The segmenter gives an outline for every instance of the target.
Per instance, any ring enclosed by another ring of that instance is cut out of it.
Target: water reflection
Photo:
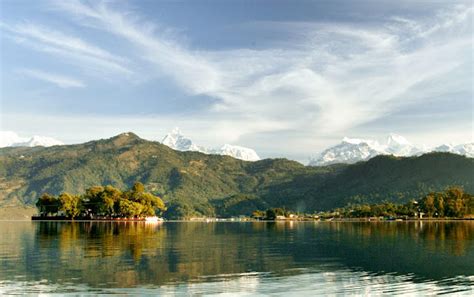
[[[268,282],[284,283],[292,279],[301,282],[308,282],[307,287],[314,287],[310,280],[334,284],[333,293],[346,286],[350,293],[351,283],[363,289],[365,283],[376,280],[386,285],[382,290],[402,290],[400,284],[420,284],[419,288],[435,285],[443,288],[460,286],[466,289],[474,284],[474,222],[353,223],[293,222],[208,223],[172,222],[153,224],[138,222],[113,223],[109,222],[0,222],[0,265],[0,287],[14,286],[20,281],[31,285],[32,289],[44,286],[53,291],[93,289],[160,287],[165,291],[171,288],[187,290],[191,284],[200,290],[207,284],[226,282],[233,288],[249,281],[256,282],[256,287],[263,289]],[[212,290],[224,290],[221,285]],[[397,287],[389,286],[397,282]]]

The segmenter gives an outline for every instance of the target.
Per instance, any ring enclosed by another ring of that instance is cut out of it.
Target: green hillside
[[[348,203],[392,201],[403,202],[434,190],[441,190],[450,185],[461,185],[469,192],[473,192],[474,160],[466,157],[445,153],[431,153],[420,157],[400,158],[381,156],[352,165],[336,165],[325,167],[309,167],[284,159],[268,159],[256,162],[247,162],[224,156],[210,155],[194,152],[178,152],[159,143],[141,139],[133,133],[124,133],[112,138],[75,145],[49,147],[19,148],[0,148],[0,207],[32,205],[44,191],[55,195],[65,191],[75,194],[83,193],[87,187],[109,184],[124,189],[139,181],[146,185],[147,190],[163,198],[169,208],[167,215],[171,217],[191,215],[225,215],[248,214],[253,210],[271,207],[285,207],[302,211],[320,210],[343,206]]]

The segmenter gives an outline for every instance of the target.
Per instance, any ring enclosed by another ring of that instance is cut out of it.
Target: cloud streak
[[[22,24],[10,25],[2,24],[1,28],[12,35],[11,37],[18,43],[39,51],[47,53],[56,57],[60,56],[79,67],[86,70],[90,73],[96,74],[111,73],[115,74],[128,75],[133,73],[128,67],[129,61],[125,58],[113,54],[106,50],[87,42],[82,39],[41,25],[29,23],[20,23]]]
[[[61,88],[82,88],[86,86],[85,83],[77,79],[62,75],[43,71],[35,69],[18,69],[18,72],[24,75],[43,81],[53,84]]]
[[[194,94],[209,94],[219,86],[219,70],[206,59],[200,53],[187,50],[177,43],[170,40],[155,37],[154,33],[155,25],[144,22],[140,22],[140,17],[129,11],[122,12],[113,10],[108,7],[106,2],[98,2],[94,5],[87,5],[80,1],[56,1],[56,7],[67,11],[79,18],[82,25],[85,25],[109,32],[119,37],[123,38],[140,50],[139,58],[158,67],[157,72],[169,75],[182,87],[189,93]]]

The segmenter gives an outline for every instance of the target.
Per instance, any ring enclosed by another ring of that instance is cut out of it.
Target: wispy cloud
[[[66,76],[43,71],[35,69],[27,69],[21,68],[23,69],[18,69],[18,73],[37,79],[43,81],[54,84],[59,87],[64,88],[82,88],[86,86],[85,83],[80,80]]]
[[[205,111],[199,110],[190,117],[170,113],[161,119],[158,126],[180,126],[191,134],[211,142],[213,138],[219,138],[218,142],[233,142],[271,136],[273,140],[265,144],[255,143],[270,150],[278,135],[299,135],[291,139],[293,143],[283,142],[285,149],[297,151],[304,147],[315,146],[320,139],[331,139],[394,114],[408,106],[422,103],[427,97],[436,98],[455,92],[465,90],[472,93],[472,26],[473,8],[469,6],[454,6],[435,14],[413,19],[406,16],[388,16],[385,22],[374,23],[310,22],[255,22],[247,25],[255,30],[271,29],[291,37],[289,41],[280,40],[276,43],[270,43],[258,50],[245,48],[218,50],[195,49],[167,33],[170,29],[147,20],[135,10],[124,8],[123,2],[101,1],[54,1],[56,9],[68,13],[75,25],[84,26],[83,38],[73,37],[65,32],[30,23],[2,26],[15,40],[32,48],[61,58],[65,62],[72,63],[91,73],[112,73],[127,79],[141,74],[149,79],[164,76],[173,80],[178,89],[194,100],[203,95],[215,99]],[[85,32],[98,33],[123,45],[119,55],[115,54],[116,49],[94,42]],[[152,71],[137,71],[144,68]]]
[[[90,43],[82,39],[41,25],[29,23],[14,24],[16,25],[1,24],[1,28],[10,34],[15,41],[36,50],[50,54],[56,57],[63,57],[65,61],[74,64],[82,69],[101,75],[104,73],[114,73],[130,75],[133,72],[126,66],[130,63],[127,59],[113,54],[108,51]]]
[[[155,34],[156,26],[141,20],[139,16],[129,11],[117,11],[110,9],[107,2],[99,1],[92,5],[86,4],[80,1],[56,1],[56,7],[66,10],[79,18],[81,24],[96,28],[100,30],[104,30],[127,40],[139,50],[138,59],[158,66],[157,72],[166,74],[172,76],[179,85],[189,92],[195,94],[208,94],[220,86],[219,78],[220,74],[218,69],[203,56],[204,53],[194,52],[185,49],[178,43],[168,39],[158,38]]]
[[[419,84],[424,83],[427,93],[432,89],[442,93],[451,91],[428,82],[445,78],[448,87],[453,79],[449,74],[458,67],[470,67],[472,44],[472,30],[455,31],[461,27],[467,27],[472,19],[472,9],[459,6],[422,21],[394,18],[376,27],[327,23],[305,23],[307,31],[299,46],[292,49],[273,49],[255,50],[243,49],[220,51],[197,51],[187,48],[175,40],[170,40],[162,36],[159,31],[132,12],[113,9],[106,1],[91,5],[80,1],[60,1],[57,6],[75,15],[82,23],[104,30],[124,39],[134,45],[144,59],[156,66],[157,71],[170,76],[187,92],[194,94],[203,94],[218,99],[207,113],[219,123],[212,128],[218,130],[223,127],[235,139],[247,133],[281,130],[310,130],[315,135],[340,132],[377,119],[384,116],[416,99],[412,91]],[[284,23],[287,29],[299,23]]]

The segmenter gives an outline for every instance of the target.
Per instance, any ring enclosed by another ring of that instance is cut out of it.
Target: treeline
[[[164,202],[158,197],[146,191],[142,183],[136,182],[132,188],[126,191],[122,191],[111,186],[95,186],[87,189],[83,195],[75,195],[68,193],[62,193],[58,197],[45,193],[38,200],[36,204],[41,216],[64,216],[68,218],[84,217],[85,218],[104,217],[127,218],[140,218],[160,214],[166,210]]]
[[[302,218],[363,218],[374,217],[397,218],[421,218],[425,217],[434,218],[461,218],[474,216],[474,195],[467,193],[460,187],[451,187],[442,192],[432,192],[417,201],[413,200],[404,204],[397,204],[389,202],[378,204],[365,204],[349,205],[343,208],[338,208],[331,211],[314,214],[304,214],[293,212],[284,208],[271,208],[264,211],[257,210],[252,213],[252,217],[256,219],[270,220],[274,220],[280,217],[289,218],[293,217]]]
[[[423,197],[418,201],[414,200],[405,204],[386,203],[367,205],[369,204],[357,205],[351,205],[344,208],[335,210],[340,216],[349,218],[372,217],[406,217],[455,218],[462,218],[470,215],[474,215],[474,196],[465,192],[461,187],[451,187],[443,192],[433,192]]]
[[[253,212],[252,213],[251,217],[255,219],[264,220],[274,220],[278,218],[279,217],[283,217],[287,218],[293,215],[295,215],[295,213],[285,208],[270,208],[266,210],[265,211],[257,210]]]

